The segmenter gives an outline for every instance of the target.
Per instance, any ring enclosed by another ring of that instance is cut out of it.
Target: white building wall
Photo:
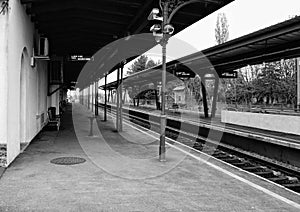
[[[6,15],[0,15],[0,109],[1,107],[0,114],[0,144],[6,144],[7,138],[7,87],[7,38],[8,40],[7,33],[8,16]],[[0,1],[0,5],[1,5],[3,1],[1,0]]]
[[[5,15],[0,15],[0,59],[1,57],[0,68],[1,83],[0,90],[0,103],[1,109],[0,114],[0,142],[7,143],[7,157],[8,164],[12,162],[16,156],[20,153],[20,142],[28,143],[33,139],[42,128],[43,124],[41,120],[43,113],[45,121],[48,106],[47,99],[47,61],[38,61],[34,69],[30,65],[30,59],[33,52],[34,30],[34,26],[30,21],[30,17],[26,14],[25,9],[19,0],[9,1],[10,11]],[[7,35],[8,41],[5,42],[4,29],[5,24],[2,24],[7,18],[8,28]],[[24,116],[21,117],[22,111],[20,110],[21,106],[21,95],[24,95],[24,101],[25,109],[23,110]],[[20,82],[22,73],[26,85],[22,87]],[[21,63],[23,53],[24,61],[23,66]],[[7,46],[7,51],[5,51],[5,43]],[[60,93],[57,91],[54,97]]]

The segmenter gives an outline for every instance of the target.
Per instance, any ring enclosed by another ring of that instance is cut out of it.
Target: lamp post
[[[157,23],[152,26],[150,30],[158,43],[162,46],[162,78],[161,85],[162,83],[161,96],[161,125],[160,134],[159,157],[159,161],[163,162],[166,161],[165,151],[166,153],[165,144],[165,139],[166,117],[165,108],[166,100],[166,96],[165,98],[166,92],[166,48],[168,41],[170,37],[174,31],[174,27],[170,23],[174,15],[178,10],[187,5],[192,3],[196,3],[203,2],[203,0],[159,0],[159,4],[161,11],[162,16],[163,17],[159,16],[160,10],[156,8],[153,9],[148,18],[149,21],[154,21]]]
[[[161,122],[160,137],[159,156],[159,160],[162,162],[166,161],[165,154],[166,149],[165,148],[165,137],[166,119],[165,106],[166,100],[166,96],[165,98],[166,92],[166,48],[168,41],[168,34],[166,34],[164,30],[163,31],[163,37],[161,42],[162,50],[162,90],[161,95],[162,93],[161,116]],[[167,22],[168,14],[168,2],[166,2],[163,6],[163,17],[162,30],[166,26]]]

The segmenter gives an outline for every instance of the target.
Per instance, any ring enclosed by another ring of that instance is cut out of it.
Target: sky
[[[256,31],[281,22],[288,20],[290,16],[300,15],[300,0],[236,0],[229,4],[190,26],[184,30],[174,35],[170,40],[167,46],[167,61],[185,56],[208,48],[216,45],[215,36],[215,30],[218,13],[225,13],[229,27],[229,37],[228,41]],[[144,54],[152,58],[156,61],[161,59],[161,46],[158,45]],[[108,82],[116,80],[116,74],[112,73],[108,78]],[[134,61],[132,61],[124,66],[124,73],[125,73]]]

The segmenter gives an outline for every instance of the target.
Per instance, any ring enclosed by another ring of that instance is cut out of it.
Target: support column
[[[208,107],[207,100],[206,91],[206,87],[205,83],[206,81],[204,77],[205,76],[201,77],[201,83],[202,97],[204,112],[205,118],[208,118]]]
[[[83,100],[82,98],[83,102],[83,106],[85,106],[85,102],[86,96],[85,97],[86,93],[85,89],[83,89],[82,92],[82,96]]]
[[[158,89],[157,84],[157,82],[154,82],[155,97],[156,109],[159,110],[160,109],[159,104],[158,94],[157,89]]]
[[[217,108],[216,107],[217,99],[219,84],[219,80],[218,75],[215,76],[214,89],[213,98],[212,107],[211,114],[211,118],[214,118],[215,117]]]
[[[98,105],[99,107],[98,96],[99,98],[98,85],[98,79],[95,83],[95,116],[98,116],[99,114],[98,109],[99,109]]]
[[[120,68],[118,68],[117,71],[117,81],[116,96],[116,101],[117,99],[116,106],[116,128],[118,132],[119,130],[119,114],[120,116],[119,111],[119,89],[120,81],[119,83],[120,77]]]
[[[111,94],[110,93],[110,88],[108,91],[107,102],[109,103],[110,102],[110,98]]]
[[[127,90],[125,86],[124,89],[123,100],[122,100],[125,105],[126,102],[126,98]]]
[[[90,108],[90,86],[88,86],[87,91],[88,89],[87,94],[88,92],[87,97],[87,106],[89,110]]]
[[[166,120],[165,106],[166,104],[166,48],[168,40],[167,36],[168,36],[164,31],[163,36],[161,43],[162,47],[162,88],[161,92],[162,96],[161,101],[161,115],[160,119],[161,123],[160,134],[159,158],[160,161],[162,162],[166,161],[166,155],[165,140]],[[166,1],[163,6],[163,22],[162,26],[163,30],[164,28],[167,24],[168,20],[168,15],[169,3],[170,2]]]
[[[105,85],[104,90],[105,88],[104,101],[104,121],[107,121],[107,73],[105,76]]]
[[[88,107],[88,87],[86,87],[85,90],[85,106]]]
[[[299,112],[300,110],[300,58],[297,58],[296,61],[296,69],[297,85],[297,108]]]
[[[137,95],[137,104],[136,104],[138,108],[139,106],[139,102],[140,98],[139,100],[139,95]],[[138,86],[138,91],[137,89],[138,93],[140,90],[140,86],[138,84],[137,88]]]
[[[123,129],[123,117],[122,113],[123,115],[122,110],[123,104],[122,99],[123,83],[123,71],[124,65],[122,65],[122,67],[120,69],[120,83],[118,88],[119,88],[119,115],[120,120],[119,123],[119,131],[122,131]]]
[[[93,82],[90,86],[91,94],[91,101],[90,104],[91,102],[90,108],[91,106],[91,111],[94,112],[94,84]]]

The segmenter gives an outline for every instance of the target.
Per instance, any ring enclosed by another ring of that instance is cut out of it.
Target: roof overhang
[[[205,74],[216,73],[220,76],[225,72],[230,72],[248,65],[253,65],[265,62],[270,62],[282,59],[292,58],[300,56],[300,17],[297,17],[283,22],[241,37],[230,41],[181,58],[171,61],[167,63],[167,80],[178,79],[178,72],[184,72],[192,77],[195,69],[197,74],[204,76]],[[135,85],[141,85],[161,80],[161,72],[162,66],[160,65],[134,74],[125,78],[124,81],[124,85],[128,84]],[[114,88],[117,86],[116,82],[112,82],[107,85],[107,88]]]
[[[50,45],[50,53],[54,55],[67,57],[71,55],[77,55],[92,56],[100,49],[105,47],[110,43],[127,36],[142,33],[149,33],[150,24],[147,18],[153,7],[159,8],[159,0],[131,0],[129,1],[123,0],[54,0],[20,0],[24,4],[27,12],[31,17],[32,22],[41,34],[48,37]],[[185,6],[176,13],[172,21],[175,28],[175,34],[229,3],[234,0],[199,0],[198,2]],[[80,62],[76,65],[72,62],[67,62],[64,79],[68,81],[75,81],[84,63]],[[109,71],[103,69],[103,73]],[[153,47],[154,43],[149,48]],[[151,38],[150,44],[153,39]]]

